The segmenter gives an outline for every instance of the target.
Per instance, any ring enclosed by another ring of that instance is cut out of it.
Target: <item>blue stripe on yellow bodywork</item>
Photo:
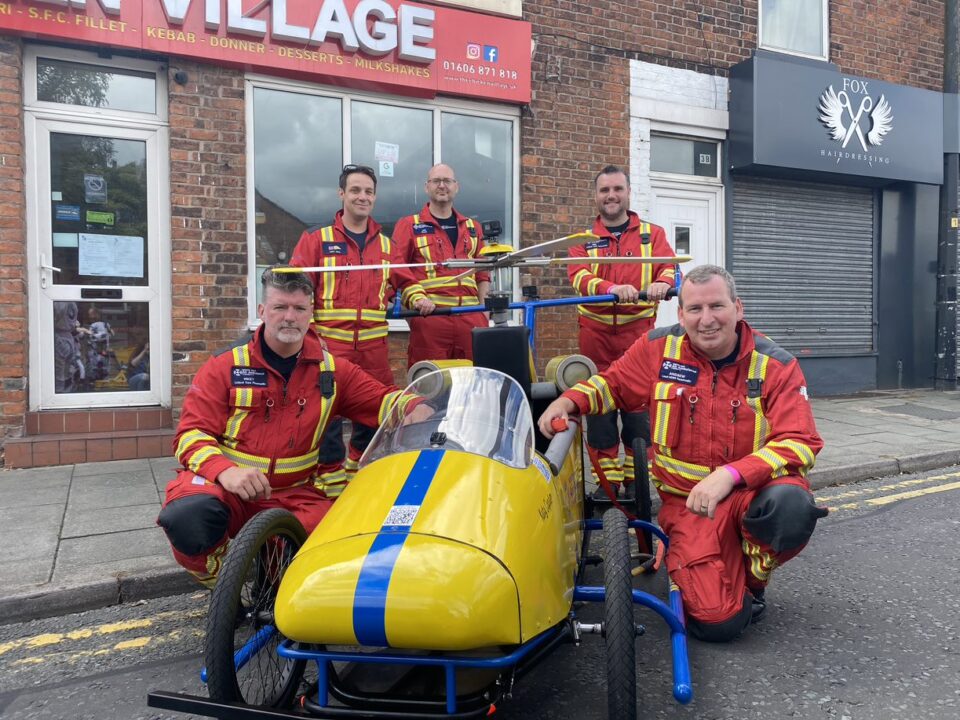
[[[385,522],[371,547],[360,572],[355,591],[353,616],[354,632],[359,643],[368,646],[383,647],[388,645],[385,620],[387,593],[391,576],[401,549],[409,534],[411,524],[389,525]],[[419,507],[423,501],[444,455],[445,450],[423,450],[419,455],[393,505]]]

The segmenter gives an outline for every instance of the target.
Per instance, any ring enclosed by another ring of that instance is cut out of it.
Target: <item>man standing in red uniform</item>
[[[263,301],[257,309],[262,323],[249,342],[209,359],[198,372],[184,400],[175,442],[175,453],[183,468],[167,487],[165,503],[158,518],[171,543],[175,559],[205,585],[213,586],[228,544],[248,519],[261,510],[281,507],[293,513],[309,533],[318,524],[333,502],[314,483],[321,435],[332,417],[340,414],[374,426],[382,420],[395,399],[407,405],[412,417],[419,412],[412,398],[373,379],[348,360],[337,358],[326,352],[310,326],[313,305],[311,281],[302,273],[275,273],[268,269],[263,276]]]
[[[826,509],[816,508],[806,478],[822,445],[807,397],[806,383],[796,358],[745,323],[733,277],[720,267],[705,264],[694,269],[683,279],[676,327],[656,329],[642,338],[609,368],[568,391],[550,405],[538,421],[542,432],[551,436],[550,420],[574,413],[599,414],[618,408],[633,410],[649,409],[652,420],[653,474],[662,502],[658,521],[671,540],[666,560],[672,579],[681,588],[689,633],[702,640],[721,641],[733,639],[765,609],[764,590],[774,569],[801,552]]]
[[[388,358],[386,315],[396,292],[402,291],[406,304],[424,314],[432,312],[434,306],[408,269],[384,267],[380,269],[312,273],[314,288],[314,326],[334,356],[348,359],[384,384],[392,384],[393,377]],[[363,165],[346,165],[340,174],[338,193],[343,205],[330,226],[310,228],[303,233],[293,252],[291,264],[299,267],[376,265],[385,266],[403,261],[395,245],[372,217],[376,196],[377,179],[373,169]],[[337,496],[355,472],[360,457],[372,438],[376,428],[362,423],[354,423],[348,452],[345,452],[341,419],[330,423],[321,448],[319,486],[330,497]]]
[[[570,257],[584,257],[585,263],[568,265],[568,275],[575,290],[582,296],[614,294],[618,302],[578,305],[580,352],[593,360],[601,372],[622,355],[635,341],[654,326],[658,304],[675,282],[675,264],[589,264],[590,257],[616,256],[653,257],[675,256],[662,227],[641,221],[637,214],[629,210],[629,181],[625,172],[613,165],[602,168],[595,179],[595,201],[598,212],[592,231],[599,239],[570,249]],[[633,440],[639,436],[649,443],[649,417],[644,413],[614,411],[589,420],[587,427],[587,442],[593,457],[616,492],[624,482],[628,493],[633,494],[634,463],[647,461],[633,458]],[[622,437],[625,460],[620,461],[620,441]],[[598,488],[597,497],[606,498],[605,490]],[[641,291],[646,291],[647,300],[638,300]],[[618,432],[618,413],[623,427]]]
[[[482,246],[482,232],[474,220],[458,213],[452,204],[460,188],[452,167],[438,163],[429,170],[425,186],[428,202],[419,213],[402,218],[395,227],[393,238],[408,263],[426,263],[475,258]],[[488,326],[486,314],[477,312],[462,314],[409,319],[408,367],[421,360],[452,359],[472,359],[472,328]],[[464,270],[439,267],[412,270],[428,298],[438,307],[453,307],[483,304],[489,288],[489,273],[479,272],[474,275],[455,279]]]

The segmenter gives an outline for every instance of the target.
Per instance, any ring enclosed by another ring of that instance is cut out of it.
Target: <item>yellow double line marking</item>
[[[826,503],[831,511],[858,509],[862,505],[878,507],[909,499],[937,493],[960,489],[960,481],[944,483],[938,481],[960,478],[960,472],[951,473],[902,481],[873,488],[868,488],[844,492],[829,496],[816,498],[818,504]],[[870,495],[925,485],[930,483],[938,483],[927,487],[873,497],[864,498],[855,502],[837,503],[837,501],[861,498],[866,495]]]
[[[205,617],[206,608],[188,611],[165,611],[152,617],[105,624],[87,628],[83,628],[63,633],[46,633],[18,639],[0,644],[0,656],[16,650],[52,649],[67,642],[85,640],[93,638],[106,638],[131,631],[149,629],[165,621],[175,621],[179,624]],[[182,634],[182,630],[174,630],[163,636],[143,636],[121,641],[102,649],[67,653],[71,657],[81,657],[141,648],[151,643],[160,643],[179,638]],[[16,661],[12,664],[19,664],[43,662],[45,658],[65,654],[63,650],[46,655],[41,655]]]

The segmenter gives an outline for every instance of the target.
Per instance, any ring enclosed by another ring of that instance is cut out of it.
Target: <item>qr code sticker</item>
[[[391,508],[384,523],[385,526],[412,526],[421,506],[417,505],[396,505]]]

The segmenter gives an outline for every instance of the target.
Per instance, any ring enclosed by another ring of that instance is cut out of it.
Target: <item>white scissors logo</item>
[[[855,114],[846,90],[836,93],[831,85],[821,95],[818,107],[820,120],[828,130],[832,139],[840,142],[845,149],[852,138],[856,135],[864,151],[868,151],[868,146],[880,146],[884,137],[892,128],[893,117],[891,107],[882,94],[875,107],[872,98],[866,96],[862,98]],[[860,124],[861,118],[865,113],[871,122],[871,126],[865,137]],[[849,124],[844,124],[844,112],[850,120]]]

